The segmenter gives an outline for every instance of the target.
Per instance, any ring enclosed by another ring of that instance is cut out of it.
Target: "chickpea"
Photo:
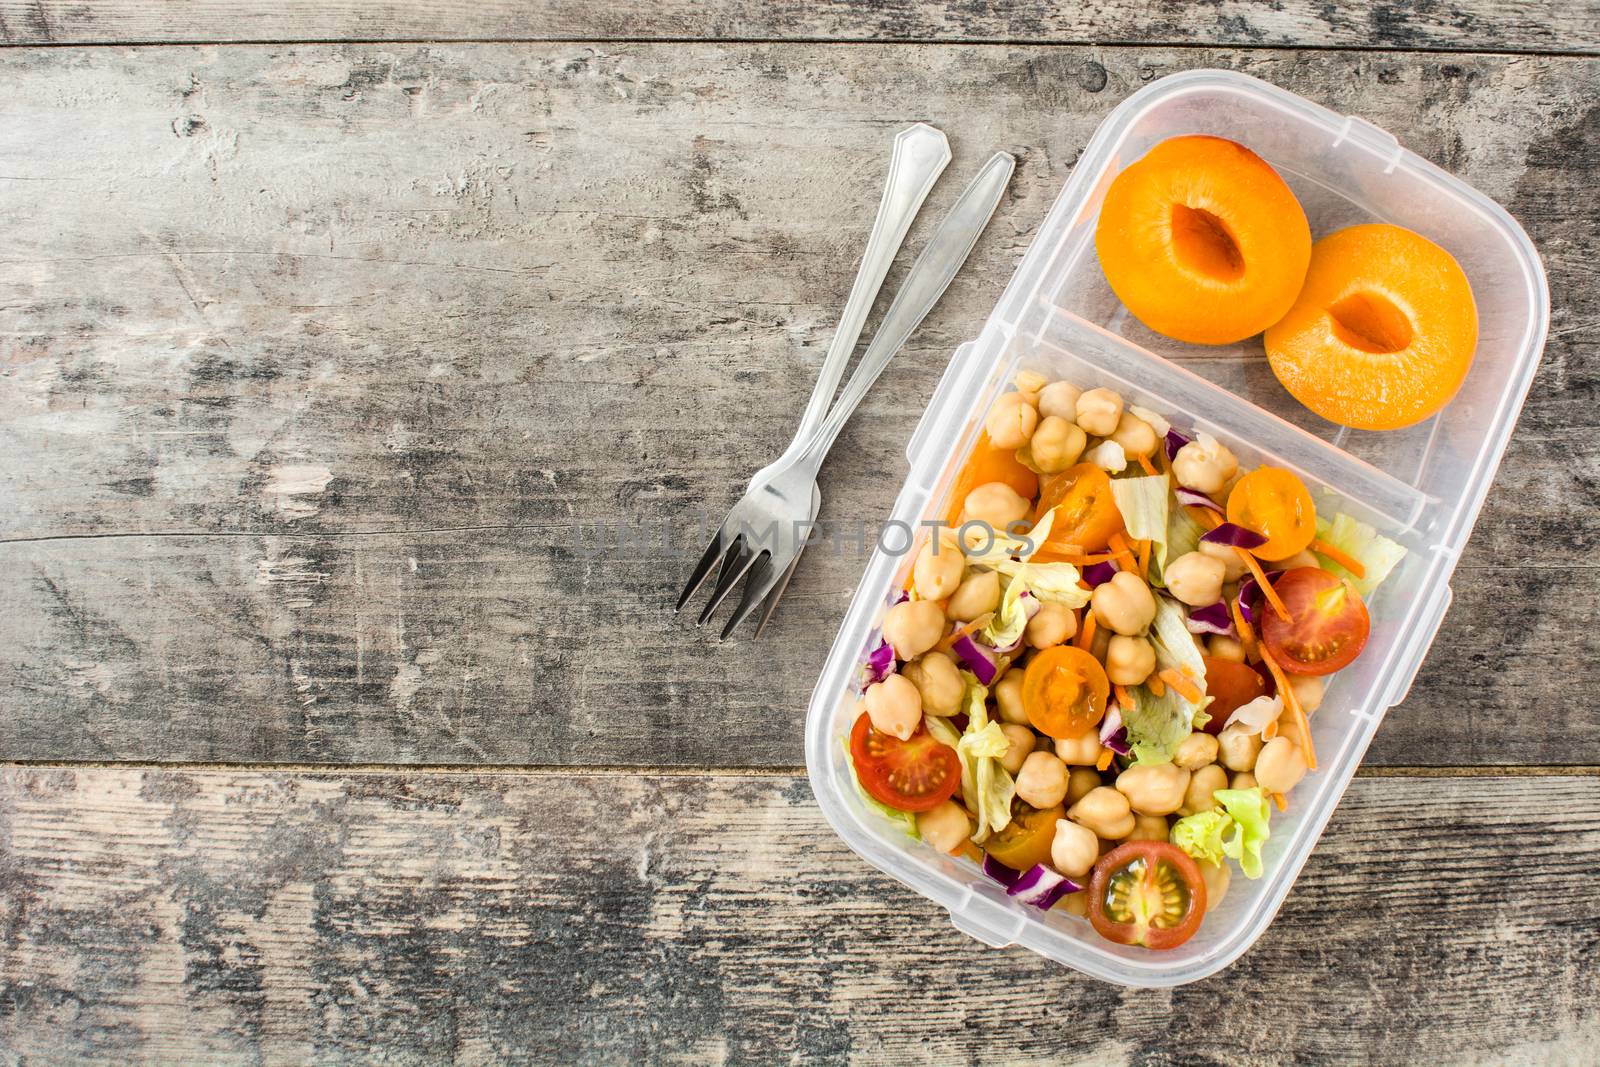
[[[1077,416],[1076,409],[1081,390],[1067,381],[1056,381],[1046,386],[1041,392],[1037,406],[1041,415],[1059,418],[1068,422],[1075,422]]]
[[[1071,915],[1081,918],[1086,918],[1088,913],[1088,900],[1089,894],[1087,889],[1078,892],[1065,895],[1057,903],[1055,907]]]
[[[1061,803],[1067,792],[1067,778],[1065,766],[1058,757],[1047,751],[1040,750],[1028,754],[1016,776],[1016,795],[1032,807],[1046,809]]]
[[[1229,584],[1239,581],[1249,569],[1243,557],[1233,546],[1220,543],[1200,541],[1198,549],[1200,553],[1221,563],[1224,569],[1224,581]]]
[[[1234,790],[1244,790],[1256,788],[1258,784],[1256,777],[1252,772],[1235,772],[1231,777],[1229,787]]]
[[[1065,801],[1069,806],[1076,803],[1094,789],[1102,784],[1098,771],[1092,766],[1073,766],[1069,769],[1067,794]]]
[[[1051,864],[1062,874],[1075,880],[1081,880],[1093,868],[1099,857],[1099,841],[1094,831],[1068,819],[1058,819],[1051,849]]]
[[[1036,736],[1030,727],[1005,722],[999,727],[1009,742],[1008,747],[1001,757],[1001,764],[1008,773],[1015,775],[1019,772],[1024,762],[1033,751],[1036,743]]]
[[[1169,593],[1189,606],[1200,607],[1216,603],[1220,599],[1226,568],[1221,561],[1198,551],[1191,551],[1180,556],[1167,565],[1164,575]]]
[[[1178,810],[1182,803],[1191,777],[1190,773],[1170,763],[1162,764],[1137,764],[1123,771],[1116,779],[1116,789],[1127,797],[1131,808],[1138,813],[1148,815],[1168,815]]]
[[[1054,602],[1045,602],[1027,624],[1024,635],[1029,646],[1038,649],[1046,648],[1061,644],[1074,636],[1077,630],[1077,619],[1073,610]]]
[[[963,522],[986,523],[995,533],[1004,533],[1012,523],[1021,521],[1031,510],[1031,503],[1004,482],[991,482],[979,486],[972,490],[964,500]]]
[[[944,632],[946,621],[944,613],[936,602],[924,600],[903,602],[887,609],[881,627],[883,639],[893,647],[896,657],[902,661],[911,661],[937,644]]]
[[[1199,434],[1196,439],[1184,445],[1175,456],[1172,463],[1173,473],[1179,485],[1208,495],[1219,493],[1238,470],[1237,460],[1228,448],[1206,434]]]
[[[1105,661],[1106,674],[1110,682],[1116,685],[1131,686],[1142,684],[1155,670],[1156,658],[1153,645],[1143,637],[1131,637],[1118,634],[1111,637],[1107,649]]]
[[[1091,607],[1099,623],[1114,632],[1126,636],[1135,636],[1144,632],[1154,619],[1156,611],[1155,600],[1147,584],[1138,576],[1130,571],[1119,571],[1112,579],[1096,587],[1091,596]]]
[[[1038,411],[1023,393],[1011,392],[1000,396],[986,418],[985,426],[990,440],[997,448],[1016,449],[1026,445],[1036,429],[1038,421]]]
[[[1168,820],[1163,816],[1153,816],[1136,814],[1134,830],[1126,837],[1126,840],[1138,840],[1167,841],[1169,837],[1169,831]]]
[[[1246,654],[1243,644],[1236,639],[1222,635],[1211,635],[1207,640],[1207,654],[1214,658],[1242,664],[1246,661]]]
[[[1020,372],[1014,377],[1013,381],[1019,393],[1031,404],[1037,407],[1040,395],[1049,380],[1036,371],[1029,370]]]
[[[1218,736],[1219,752],[1219,762],[1230,771],[1252,771],[1262,747],[1261,738],[1242,723],[1235,723],[1224,728]]]
[[[1088,793],[1066,812],[1069,819],[1091,830],[1100,838],[1114,842],[1132,832],[1136,824],[1127,798],[1115,788],[1101,786]]]
[[[1046,473],[1058,473],[1078,462],[1087,444],[1087,439],[1082,429],[1076,425],[1056,416],[1047,416],[1040,422],[1029,443],[1028,450],[1035,467]]]
[[[1288,677],[1290,689],[1306,714],[1309,715],[1320,707],[1325,693],[1325,682],[1322,677],[1310,675],[1292,675]]]
[[[1216,737],[1202,731],[1195,731],[1179,743],[1173,758],[1174,764],[1183,769],[1195,771],[1215,762],[1219,748]]]
[[[1123,412],[1123,400],[1116,392],[1105,388],[1096,388],[1083,393],[1078,398],[1076,405],[1076,423],[1088,434],[1101,437],[1110,436],[1117,428]]]
[[[927,812],[916,815],[917,828],[923,840],[941,852],[952,853],[961,848],[973,829],[970,818],[965,810],[953,801],[946,800]]]
[[[1023,670],[1015,669],[1009,671],[996,682],[991,691],[995,700],[1000,719],[1006,723],[1026,726],[1030,723],[1022,701]]]
[[[959,546],[953,538],[933,537],[920,551],[913,567],[913,583],[918,596],[926,600],[941,600],[951,595],[960,585],[965,566],[965,558]]]
[[[1055,750],[1058,757],[1067,765],[1092,768],[1097,765],[1102,749],[1097,732],[1092,730],[1076,738],[1058,739],[1055,744]]]
[[[961,710],[965,695],[965,684],[954,661],[942,652],[930,651],[901,668],[901,673],[917,687],[921,695],[923,709],[927,713],[946,717],[956,714]]]
[[[1123,412],[1110,439],[1121,445],[1125,453],[1130,457],[1149,456],[1154,453],[1158,445],[1157,435],[1153,427],[1147,422],[1128,412]]]
[[[1267,742],[1257,757],[1254,769],[1258,784],[1266,791],[1286,794],[1298,784],[1307,772],[1307,761],[1296,743],[1285,736],[1280,735]]]
[[[922,705],[920,693],[915,685],[901,674],[893,674],[867,688],[864,699],[874,729],[903,740],[909,739],[916,731],[922,720]]]
[[[1226,862],[1219,864],[1203,861],[1197,861],[1206,891],[1206,909],[1207,913],[1219,906],[1226,895],[1231,881],[1231,868]]]
[[[1228,775],[1226,769],[1214,763],[1203,767],[1192,774],[1181,806],[1177,812],[1184,816],[1212,810],[1217,806],[1213,796],[1216,790],[1226,788],[1228,784]]]
[[[982,615],[994,612],[998,608],[1001,598],[1000,575],[993,571],[977,571],[968,576],[950,597],[946,611],[950,618],[964,622],[970,622]]]

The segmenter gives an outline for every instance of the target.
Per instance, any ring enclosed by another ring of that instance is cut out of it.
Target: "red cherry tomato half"
[[[1093,871],[1089,888],[1089,919],[1096,930],[1109,941],[1159,950],[1175,948],[1189,939],[1197,930],[1207,906],[1205,884],[1196,862],[1178,847],[1167,842],[1142,840],[1126,842],[1100,858]]]
[[[1272,584],[1290,615],[1287,623],[1271,611],[1263,612],[1262,637],[1273,657],[1284,670],[1295,674],[1322,675],[1331,673],[1351,663],[1366,645],[1370,630],[1369,614],[1358,593],[1344,580],[1320,568],[1305,567],[1288,570]]]
[[[863,713],[854,725],[851,737],[851,754],[858,779],[868,794],[882,803],[902,811],[915,812],[929,811],[953,795],[960,783],[960,763],[955,751],[935,740],[923,725],[906,741],[873,729],[869,715]]]
[[[1207,693],[1215,699],[1206,709],[1211,718],[1202,729],[1215,736],[1220,733],[1227,718],[1233,711],[1258,697],[1267,695],[1268,689],[1265,679],[1254,669],[1244,664],[1203,655]]]

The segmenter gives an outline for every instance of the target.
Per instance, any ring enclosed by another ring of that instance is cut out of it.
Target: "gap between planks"
[[[336,775],[376,775],[417,774],[445,776],[550,777],[621,777],[625,776],[763,778],[808,777],[806,767],[735,767],[596,765],[487,765],[459,764],[180,762],[139,761],[12,760],[0,762],[0,770],[47,769],[84,770],[156,770],[178,772],[231,772]],[[1357,768],[1356,778],[1481,778],[1600,777],[1600,765],[1545,766],[1541,765],[1463,766],[1389,766]]]

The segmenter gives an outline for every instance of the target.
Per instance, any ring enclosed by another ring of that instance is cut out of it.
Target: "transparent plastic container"
[[[955,926],[992,947],[1016,944],[1108,982],[1150,987],[1173,986],[1212,975],[1241,955],[1270,924],[1389,708],[1405,698],[1451,600],[1450,578],[1479,512],[1536,368],[1548,324],[1548,288],[1537,252],[1514,219],[1481,193],[1401,147],[1393,137],[1359,118],[1342,116],[1261,81],[1226,71],[1195,71],[1167,77],[1131,95],[1101,124],[979,337],[956,351],[907,447],[910,470],[890,519],[911,527],[942,514],[951,484],[981,429],[984,414],[1018,371],[1032,369],[1088,387],[1104,385],[1167,417],[1182,431],[1206,430],[1229,445],[1246,465],[1269,463],[1293,470],[1324,500],[1405,545],[1408,555],[1369,600],[1373,631],[1363,656],[1335,676],[1312,723],[1320,767],[1295,789],[1288,814],[1275,813],[1262,879],[1234,877],[1227,896],[1192,939],[1173,951],[1155,952],[1105,942],[1084,920],[1015,903],[969,861],[940,855],[905,836],[860,800],[842,740],[850,729],[860,665],[885,605],[908,569],[911,557],[880,551],[872,557],[813,693],[806,723],[806,756],[812,786],[825,817],[848,844],[868,861],[949,910]],[[1273,377],[1258,338],[1219,348],[1190,346],[1155,335],[1132,318],[1110,290],[1095,259],[1092,232],[1111,178],[1161,140],[1193,132],[1237,139],[1267,160],[1295,190],[1317,238],[1346,225],[1380,220],[1417,230],[1452,253],[1472,282],[1480,316],[1479,348],[1465,384],[1443,412],[1410,429],[1382,433],[1348,430],[1323,421],[1294,401]]]

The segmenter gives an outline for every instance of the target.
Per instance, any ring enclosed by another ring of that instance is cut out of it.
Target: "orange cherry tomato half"
[[[1106,548],[1112,536],[1124,530],[1124,521],[1115,504],[1108,473],[1091,463],[1079,463],[1057,474],[1046,476],[1040,484],[1039,499],[1033,516],[1036,524],[1046,512],[1055,509],[1055,515],[1045,548],[1068,549],[1083,553],[1097,552]]]
[[[892,808],[909,812],[929,811],[953,795],[960,783],[961,767],[955,751],[935,740],[923,725],[906,741],[874,729],[867,714],[863,713],[854,725],[851,737],[851,755],[859,781],[869,795]]]
[[[986,432],[981,432],[973,451],[954,482],[949,499],[951,503],[945,522],[953,528],[958,524],[966,496],[978,486],[996,481],[1005,483],[1025,499],[1033,499],[1039,491],[1039,477],[1018,460],[1014,449],[1002,449],[992,444]]]
[[[1070,739],[1083,736],[1098,725],[1105,714],[1110,687],[1104,668],[1090,652],[1073,646],[1060,645],[1037,651],[1025,669],[1022,690],[1023,706],[1029,720],[1035,728],[1055,739]]]
[[[992,834],[983,845],[983,849],[994,859],[1007,867],[1024,872],[1039,864],[1049,862],[1057,821],[1065,816],[1064,806],[1059,804],[1047,809],[1036,809],[1019,800],[1016,813],[1005,828]]]
[[[1256,532],[1267,538],[1266,543],[1250,551],[1258,558],[1271,561],[1283,560],[1307,548],[1316,535],[1315,509],[1309,491],[1295,475],[1281,468],[1261,467],[1243,477],[1234,487],[1227,500],[1227,517],[1231,523]]]
[[[1198,928],[1207,905],[1205,885],[1196,862],[1180,848],[1167,842],[1142,840],[1126,842],[1099,859],[1092,873],[1089,891],[1089,918],[1096,931],[1110,941],[1157,950],[1173,949],[1188,940]]]
[[[1248,665],[1203,655],[1207,692],[1214,700],[1206,709],[1211,718],[1202,729],[1215,736],[1220,733],[1227,718],[1233,711],[1254,699],[1268,694],[1266,680],[1255,670]]]
[[[1286,672],[1308,675],[1329,674],[1351,663],[1363,649],[1370,634],[1370,618],[1362,598],[1346,581],[1318,567],[1302,567],[1287,571],[1272,584],[1291,616],[1287,623],[1271,611],[1262,613],[1262,637],[1273,657]]]

